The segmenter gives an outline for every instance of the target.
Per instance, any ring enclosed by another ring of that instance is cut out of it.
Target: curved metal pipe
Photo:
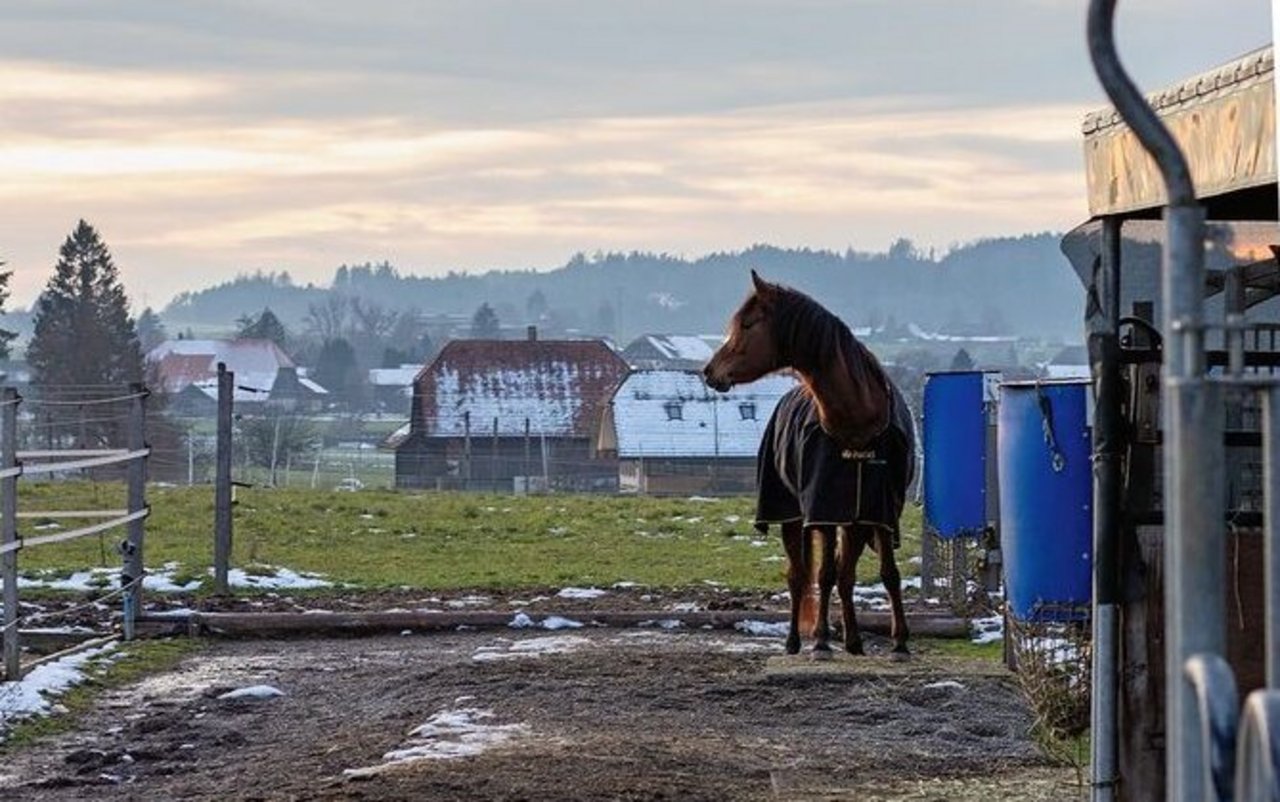
[[[1151,153],[1161,171],[1166,187],[1169,205],[1194,205],[1196,201],[1189,165],[1169,131],[1159,119],[1121,64],[1115,46],[1113,26],[1116,0],[1092,0],[1089,7],[1087,26],[1087,37],[1092,62],[1100,82],[1117,110],[1145,148]]]
[[[1177,143],[1123,69],[1115,49],[1113,23],[1116,0],[1090,0],[1087,29],[1090,54],[1100,82],[1125,122],[1160,168],[1168,200],[1164,212],[1166,235],[1162,268],[1163,390],[1165,536],[1164,549],[1165,657],[1167,732],[1165,756],[1166,798],[1178,802],[1203,795],[1206,781],[1197,733],[1197,701],[1190,686],[1177,679],[1185,661],[1194,654],[1223,654],[1225,609],[1225,486],[1205,478],[1223,476],[1225,459],[1221,429],[1223,412],[1220,389],[1206,380],[1205,371],[1203,311],[1204,286],[1204,210],[1196,200],[1189,166]],[[1095,788],[1095,800],[1104,798],[1105,790]],[[1114,726],[1114,713],[1106,719],[1107,726]]]
[[[1233,798],[1233,782],[1235,778],[1238,716],[1239,703],[1236,682],[1231,668],[1221,656],[1214,654],[1198,654],[1188,659],[1183,669],[1184,679],[1191,687],[1195,696],[1199,727],[1197,732],[1204,785],[1202,800],[1229,800]]]

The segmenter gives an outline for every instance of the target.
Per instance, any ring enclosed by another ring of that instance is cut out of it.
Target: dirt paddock
[[[927,642],[907,670],[898,670],[881,654],[825,666],[780,658],[781,640],[731,632],[587,628],[390,636],[353,639],[221,640],[167,672],[104,694],[76,730],[14,753],[0,771],[0,798],[30,800],[238,799],[247,800],[508,800],[1003,799],[1052,800],[1080,798],[1073,771],[1048,766],[1027,737],[1030,715],[1009,680],[929,652]],[[260,684],[284,695],[222,699],[225,692]]]

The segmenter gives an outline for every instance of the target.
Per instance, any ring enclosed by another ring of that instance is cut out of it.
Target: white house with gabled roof
[[[676,370],[641,370],[632,372],[614,394],[604,414],[596,449],[602,454],[617,454],[621,491],[661,494],[674,494],[748,492],[755,487],[755,457],[766,426],[780,397],[797,383],[791,375],[776,374],[721,394],[707,387],[699,372]]]

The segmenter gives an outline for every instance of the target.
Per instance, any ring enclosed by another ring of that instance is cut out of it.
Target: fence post
[[[135,615],[141,609],[143,593],[145,518],[140,518],[128,523],[126,539],[123,545],[124,566],[121,581],[123,588],[123,624],[125,640],[133,640]],[[128,421],[127,448],[132,451],[146,449],[145,426],[145,405],[147,394],[146,387],[140,383],[134,383],[129,385],[132,398]],[[145,491],[148,458],[144,456],[130,460],[127,467],[128,497],[128,508],[130,513],[138,512],[146,508]]]
[[[471,490],[472,469],[471,434],[470,411],[463,412],[464,433],[463,454],[463,490]]]
[[[232,541],[232,517],[231,513],[232,417],[234,373],[227,370],[224,363],[218,363],[218,385],[214,516],[214,593],[221,595],[228,594],[228,573]]]
[[[6,681],[16,681],[21,679],[19,634],[17,628],[18,616],[17,551],[11,551],[0,556],[0,570],[3,576],[3,622],[4,626],[3,651]],[[5,387],[0,395],[0,402],[3,406],[0,416],[0,468],[6,469],[16,467],[17,435],[17,406],[20,399],[15,388]],[[8,476],[0,480],[0,540],[5,546],[16,542],[17,476]]]

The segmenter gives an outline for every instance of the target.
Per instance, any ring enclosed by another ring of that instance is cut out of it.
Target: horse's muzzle
[[[728,378],[717,374],[712,368],[709,363],[703,370],[704,379],[706,384],[713,389],[719,392],[725,392],[729,390],[732,384]]]

